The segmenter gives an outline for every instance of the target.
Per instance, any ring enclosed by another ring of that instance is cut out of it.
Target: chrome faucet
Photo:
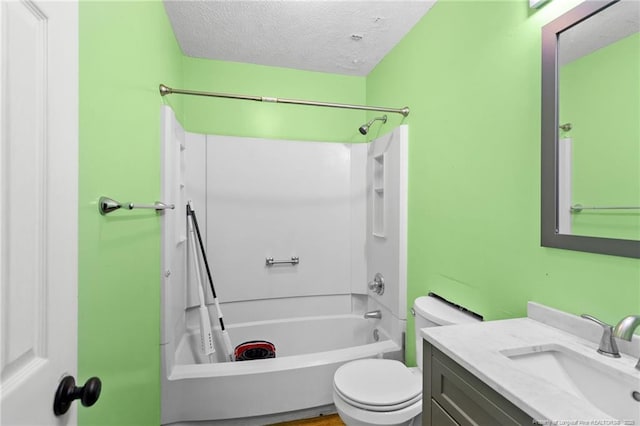
[[[619,338],[629,341],[631,341],[633,336],[634,331],[640,326],[640,315],[629,315],[624,318],[614,327],[613,332],[613,336]],[[640,370],[640,358],[635,367],[636,369]]]
[[[586,314],[582,314],[581,317],[587,319],[596,323],[603,328],[603,332],[597,352],[604,355],[616,358],[620,357],[619,351],[616,343],[614,339],[613,331],[613,327],[590,315]]]
[[[367,319],[381,319],[382,317],[381,310],[376,310],[368,312],[367,311],[364,315],[364,318]]]

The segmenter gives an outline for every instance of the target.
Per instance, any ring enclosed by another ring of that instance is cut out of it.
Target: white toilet
[[[338,368],[334,376],[333,400],[340,417],[347,426],[367,426],[374,425],[397,426],[417,426],[421,425],[422,401],[422,338],[419,329],[428,327],[475,322],[479,320],[433,297],[425,296],[414,300],[416,352],[418,367],[409,368],[399,361],[382,359],[366,359],[349,362]]]

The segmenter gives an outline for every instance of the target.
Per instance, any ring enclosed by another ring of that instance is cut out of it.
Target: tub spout
[[[379,310],[375,310],[373,311],[367,312],[364,314],[364,318],[367,319],[381,319],[382,317],[381,311]]]

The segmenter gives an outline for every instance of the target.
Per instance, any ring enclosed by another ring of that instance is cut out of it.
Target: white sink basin
[[[533,375],[537,375],[566,391],[585,400],[603,412],[616,419],[624,422],[620,424],[631,424],[640,425],[640,373],[631,367],[628,373],[622,369],[618,370],[604,363],[580,354],[564,346],[552,344],[552,345],[535,346],[504,350],[500,353],[508,358]]]

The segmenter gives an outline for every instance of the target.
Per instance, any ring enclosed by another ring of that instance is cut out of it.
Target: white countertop
[[[536,319],[523,318],[427,328],[421,330],[423,338],[484,382],[529,415],[535,420],[556,422],[574,420],[590,421],[586,424],[618,424],[616,423],[593,423],[602,420],[614,420],[610,416],[599,410],[585,400],[565,391],[546,380],[533,374],[525,368],[507,358],[501,351],[526,347],[554,345],[555,344],[565,346],[584,357],[604,363],[622,375],[636,374],[640,384],[640,372],[634,368],[637,361],[637,341],[635,337],[631,351],[634,355],[621,353],[622,357],[616,359],[606,357],[596,352],[599,343],[562,330],[591,328],[587,320],[538,305],[534,305]],[[560,317],[563,324],[559,324],[559,328],[549,325],[549,317],[536,317],[547,309],[550,309],[550,317]],[[595,329],[595,333],[601,333],[598,325]]]

